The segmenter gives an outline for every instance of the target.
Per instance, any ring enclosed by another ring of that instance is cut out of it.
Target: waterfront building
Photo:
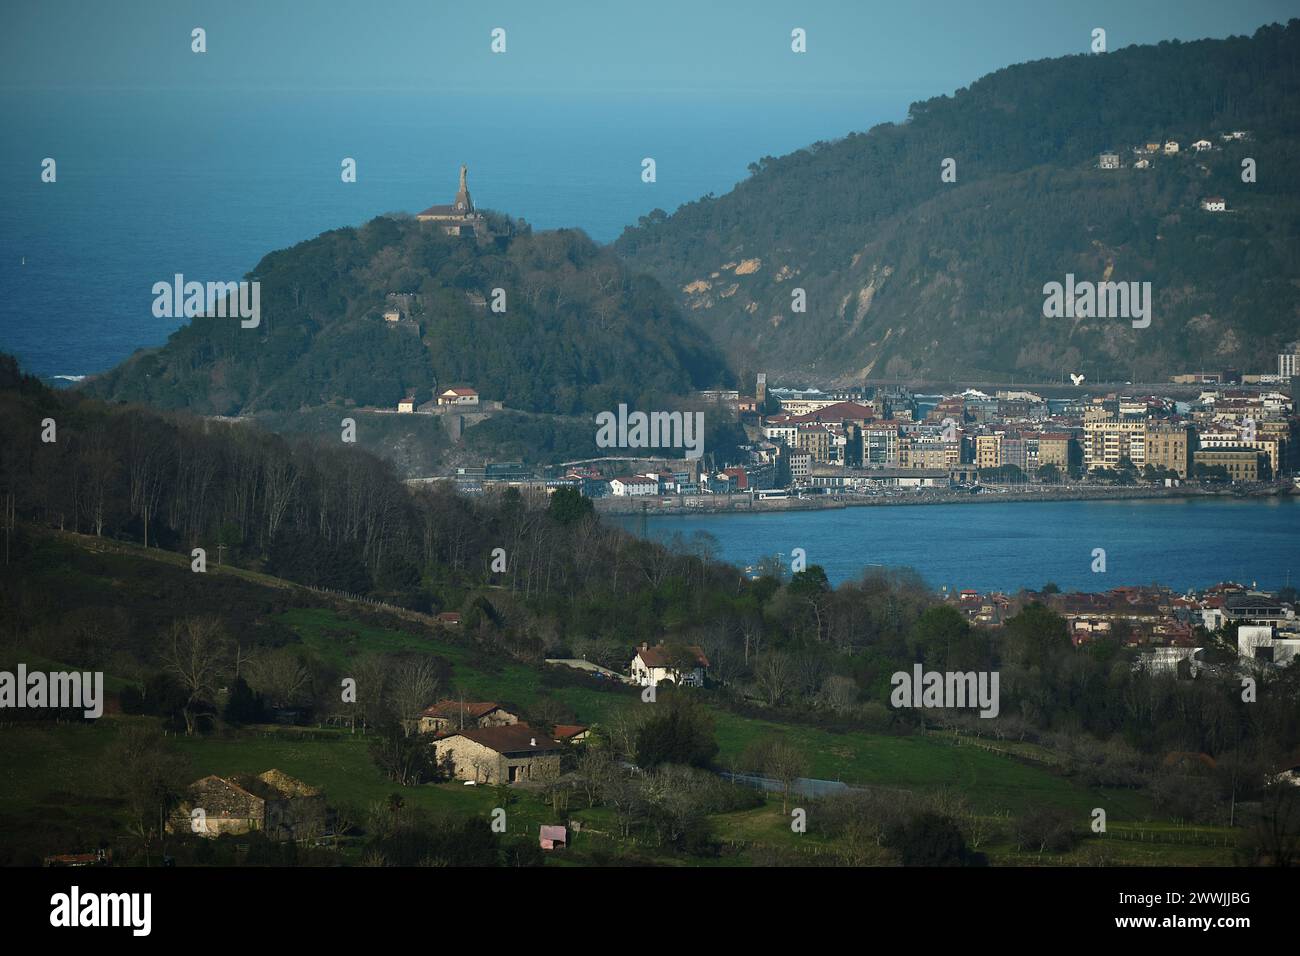
[[[1217,447],[1213,448],[1200,448],[1193,452],[1194,471],[1199,474],[1203,466],[1210,469],[1220,465],[1225,469],[1230,480],[1252,482],[1267,479],[1270,474],[1267,455],[1251,448],[1233,447]]]
[[[1167,423],[1151,423],[1146,430],[1145,463],[1158,468],[1174,471],[1181,478],[1187,478],[1191,469],[1191,454],[1195,449],[1196,439],[1193,430],[1187,424]]]

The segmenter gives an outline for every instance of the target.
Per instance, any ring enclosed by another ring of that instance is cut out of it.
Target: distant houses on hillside
[[[1137,156],[1131,168],[1144,170],[1152,168],[1151,156],[1159,154],[1169,157],[1178,156],[1182,151],[1182,146],[1177,140],[1171,139],[1162,143],[1158,141],[1149,141],[1134,147],[1132,151]],[[1122,168],[1122,162],[1119,154],[1109,149],[1099,154],[1097,168],[1104,170],[1114,170]],[[1227,212],[1227,206],[1223,197],[1211,196],[1200,200],[1200,207],[1203,211],[1214,212]],[[1212,140],[1203,137],[1190,142],[1188,149],[1198,153],[1214,150],[1216,148]],[[1222,142],[1237,142],[1250,139],[1249,131],[1235,130],[1219,134]]]

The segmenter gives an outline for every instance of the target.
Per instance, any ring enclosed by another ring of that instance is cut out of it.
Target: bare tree
[[[607,733],[616,752],[635,764],[637,753],[637,738],[645,713],[634,704],[614,711],[605,722]]]
[[[493,752],[480,752],[473,754],[469,762],[475,773],[475,782],[492,783],[494,774],[499,777],[500,761],[498,755]],[[496,783],[502,783],[504,780],[498,779]]]
[[[431,659],[424,657],[406,659],[393,670],[391,683],[390,696],[400,721],[408,736],[418,728],[418,716],[421,710],[435,702],[440,685],[438,670]]]
[[[851,710],[856,706],[859,692],[858,686],[851,678],[840,675],[831,675],[823,681],[820,692],[820,696],[823,704],[836,712],[843,712]]]
[[[229,656],[229,642],[220,621],[214,618],[188,618],[173,622],[168,645],[163,649],[162,658],[165,668],[177,677],[187,695],[182,711],[185,719],[187,735],[193,735],[199,718],[213,713],[213,702]]]
[[[355,662],[349,673],[345,671],[344,676],[355,680],[355,703],[346,704],[351,717],[351,729],[355,734],[358,718],[360,718],[363,731],[377,720],[382,710],[389,683],[389,671],[380,658],[373,656],[366,656]]]
[[[578,758],[575,781],[586,797],[588,808],[593,807],[602,793],[605,786],[617,770],[608,748],[591,746],[586,748]]]
[[[776,741],[767,750],[764,772],[781,784],[783,800],[783,815],[788,812],[788,801],[794,782],[808,772],[808,761],[798,749],[782,741]]]
[[[140,420],[133,420],[128,445],[129,496],[133,512],[143,520],[143,544],[147,548],[149,544],[149,523],[157,510],[163,492],[166,469],[166,446],[158,442],[159,436],[155,433],[148,433]]]
[[[310,688],[311,674],[298,655],[288,649],[280,649],[250,662],[248,669],[248,684],[274,707],[291,707],[303,702]]]
[[[621,836],[627,837],[637,819],[644,814],[648,804],[644,782],[631,774],[619,772],[612,775],[603,788],[602,800],[614,810]]]
[[[754,669],[756,681],[760,690],[770,706],[775,706],[785,698],[793,687],[795,676],[795,669],[788,655],[778,651],[771,651],[758,658]]]
[[[564,779],[560,759],[542,759],[537,763],[534,778],[540,785],[544,796],[551,804],[553,811],[557,816],[567,810],[573,782]]]
[[[130,816],[130,829],[141,842],[147,862],[150,848],[155,838],[161,843],[165,835],[168,817],[179,803],[184,792],[186,765],[185,759],[171,751],[159,730],[151,726],[128,724],[119,731],[104,766],[109,767],[114,776],[113,787],[125,800]]]

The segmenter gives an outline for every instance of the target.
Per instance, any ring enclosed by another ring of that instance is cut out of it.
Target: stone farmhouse
[[[527,724],[517,723],[464,730],[448,734],[433,741],[435,757],[440,764],[449,760],[453,776],[457,779],[485,784],[524,782],[559,773],[561,760],[567,746]]]
[[[422,711],[419,717],[418,729],[422,733],[432,733],[443,734],[461,730],[513,725],[519,722],[519,717],[495,702],[465,702],[453,700],[441,700]]]
[[[262,831],[273,841],[304,838],[323,829],[326,815],[325,799],[321,791],[273,768],[257,776],[237,777],[207,776],[190,785],[185,798],[169,826],[174,832],[192,832],[206,837]],[[193,810],[203,810],[202,815],[194,816]]]

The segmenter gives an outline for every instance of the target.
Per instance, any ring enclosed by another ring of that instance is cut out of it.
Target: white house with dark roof
[[[652,646],[644,641],[639,647],[632,661],[630,670],[633,681],[642,686],[655,686],[664,681],[686,686],[703,686],[706,671],[710,663],[700,647],[693,645],[674,647],[662,643]]]

